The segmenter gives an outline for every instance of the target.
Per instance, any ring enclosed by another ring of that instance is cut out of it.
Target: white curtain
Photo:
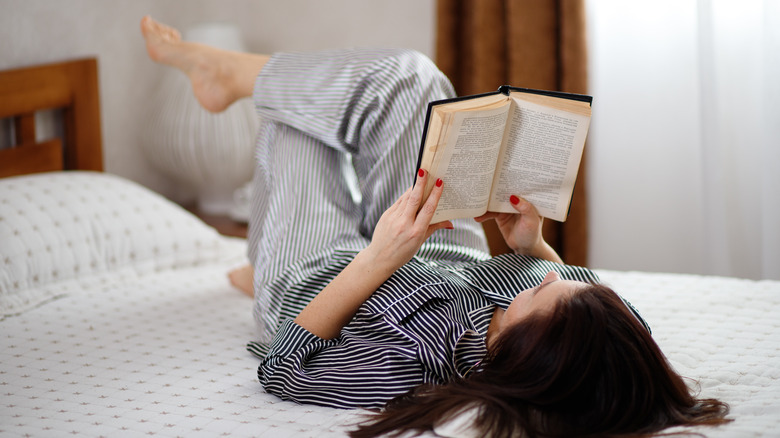
[[[780,2],[773,0],[753,1],[701,0],[698,7],[702,125],[701,129],[704,182],[703,188],[705,235],[704,257],[711,272],[754,278],[780,278]]]
[[[760,279],[780,279],[780,2],[771,0],[657,0],[653,2],[626,2],[619,0],[588,0],[591,92],[594,96],[594,113],[589,144],[591,217],[591,248],[589,256],[595,267],[711,274]]]

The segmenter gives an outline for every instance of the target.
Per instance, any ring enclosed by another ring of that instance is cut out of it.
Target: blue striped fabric
[[[505,308],[519,291],[538,285],[548,271],[557,269],[565,279],[594,280],[590,271],[519,256],[506,256],[490,259],[481,225],[471,220],[454,221],[455,229],[438,231],[423,246],[415,258],[378,289],[336,340],[321,340],[291,321],[370,241],[378,217],[412,184],[428,101],[455,96],[449,82],[430,60],[415,51],[393,50],[349,50],[312,53],[284,53],[274,55],[257,78],[253,97],[260,119],[250,223],[249,256],[255,268],[255,316],[260,330],[257,339],[247,348],[263,360],[257,373],[267,391],[288,400],[344,408],[381,406],[391,398],[423,382],[442,383],[470,369],[485,353],[484,337],[496,304]],[[360,196],[353,197],[343,170],[347,161],[354,167]]]

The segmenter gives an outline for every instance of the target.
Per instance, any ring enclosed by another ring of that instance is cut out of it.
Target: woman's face
[[[504,313],[499,324],[499,334],[505,327],[509,327],[534,312],[552,309],[556,302],[560,299],[573,293],[580,287],[588,284],[582,282],[569,280],[562,280],[556,272],[551,271],[545,277],[542,283],[537,287],[525,290],[518,294]]]

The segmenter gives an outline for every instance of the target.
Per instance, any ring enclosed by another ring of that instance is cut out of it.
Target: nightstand
[[[194,214],[207,224],[213,227],[221,234],[234,237],[247,238],[248,226],[246,223],[235,221],[227,215],[219,215],[204,213],[200,211],[193,205],[185,205],[184,208]]]

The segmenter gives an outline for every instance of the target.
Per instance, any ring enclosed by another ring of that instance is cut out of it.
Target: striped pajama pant
[[[280,53],[273,56],[257,77],[253,97],[260,121],[256,147],[256,161],[248,241],[248,257],[254,268],[255,318],[260,328],[259,341],[269,342],[283,321],[294,316],[316,295],[332,276],[325,276],[323,282],[302,292],[296,285],[325,271],[336,273],[344,267],[333,261],[351,251],[355,253],[367,246],[380,216],[413,182],[428,101],[454,97],[451,84],[429,59],[414,51],[389,49],[385,50],[341,50],[310,53]],[[488,258],[488,248],[481,226],[471,219],[453,221],[456,229],[439,231],[426,242],[418,255],[425,258],[476,261]],[[350,188],[349,177],[352,168],[356,177],[358,196]]]

